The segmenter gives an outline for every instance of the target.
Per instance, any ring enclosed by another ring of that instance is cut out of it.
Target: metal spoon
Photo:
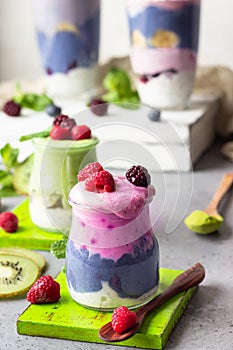
[[[141,307],[135,311],[138,321],[135,326],[127,330],[123,333],[118,333],[114,331],[110,322],[101,327],[98,334],[101,339],[107,342],[117,342],[122,341],[131,337],[135,334],[140,327],[145,317],[148,313],[162,305],[165,302],[182,291],[186,290],[197,285],[204,279],[205,275],[205,268],[199,263],[197,263],[179,275],[173,282],[169,287],[147,304]]]

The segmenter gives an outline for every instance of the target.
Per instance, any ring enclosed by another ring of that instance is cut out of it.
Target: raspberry
[[[71,130],[71,136],[72,140],[76,140],[89,139],[91,138],[91,130],[88,126],[84,125],[75,125]]]
[[[53,125],[60,126],[61,122],[66,120],[70,118],[66,115],[61,114],[56,117],[55,118],[53,122]]]
[[[91,175],[95,174],[99,171],[103,170],[103,168],[100,163],[96,162],[94,162],[86,165],[79,173],[77,177],[78,177],[78,181],[83,181],[90,177]]]
[[[21,106],[17,103],[12,100],[11,100],[7,102],[6,102],[3,107],[3,113],[4,111],[7,115],[12,116],[19,116],[21,111]]]
[[[127,307],[123,306],[120,306],[113,311],[112,315],[112,319],[111,324],[112,322],[112,327],[115,332],[122,333],[130,328],[132,328],[137,322],[137,316],[134,312],[130,311]]]
[[[70,138],[70,130],[67,128],[63,128],[59,126],[56,125],[51,129],[50,134],[51,139],[56,140],[69,140]]]
[[[60,287],[59,283],[54,280],[50,275],[46,275],[41,277],[34,283],[30,289],[27,294],[27,300],[33,304],[51,303],[54,302],[58,301],[60,298]]]
[[[4,212],[0,214],[0,227],[7,232],[11,233],[17,231],[18,227],[18,218],[14,213],[10,212]]]
[[[97,191],[98,192],[100,193],[105,192],[113,192],[115,189],[115,182],[113,177],[112,174],[105,170],[103,170],[96,173],[95,179],[95,183]]]
[[[127,180],[133,184],[133,185],[141,187],[146,187],[150,184],[151,180],[150,174],[148,173],[147,169],[142,166],[138,165],[137,166],[133,166],[126,172],[126,176]]]
[[[95,184],[96,173],[92,174],[85,180],[85,190],[92,192],[96,192],[96,182]]]
[[[92,112],[93,113],[98,116],[102,116],[106,114],[108,109],[108,104],[103,100],[99,98],[94,98],[88,104]]]

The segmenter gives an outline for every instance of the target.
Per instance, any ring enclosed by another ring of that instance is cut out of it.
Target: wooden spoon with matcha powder
[[[218,207],[222,199],[227,192],[231,187],[233,183],[233,173],[226,173],[223,177],[212,199],[207,208],[202,211],[201,210],[197,210],[191,213],[184,221],[185,225],[192,231],[201,234],[209,234],[217,231],[223,222],[223,218],[218,211]]]

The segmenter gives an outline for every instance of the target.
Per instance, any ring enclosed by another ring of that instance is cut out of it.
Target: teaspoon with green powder
[[[211,201],[206,209],[202,210],[196,210],[189,215],[189,216],[185,218],[184,222],[187,227],[192,231],[201,234],[209,234],[214,232],[218,230],[222,223],[224,219],[218,212],[218,206],[223,197],[230,188],[233,183],[233,173],[226,173],[222,179]]]

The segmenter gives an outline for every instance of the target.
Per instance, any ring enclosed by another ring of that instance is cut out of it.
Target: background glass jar
[[[63,1],[59,0],[32,0],[35,26],[42,63],[47,76],[47,91],[50,96],[76,96],[84,92],[87,92],[95,86],[99,53],[100,19],[100,0],[67,0]]]
[[[47,138],[36,138],[32,141],[34,148],[34,158],[32,171],[29,184],[29,205],[30,215],[33,223],[44,230],[58,232],[68,232],[70,227],[72,213],[68,200],[68,194],[70,190],[77,182],[77,174],[81,168],[85,166],[87,163],[96,161],[96,151],[95,147],[99,141],[95,138],[77,141],[61,140],[51,140]]]
[[[148,203],[136,219],[130,219],[121,218],[112,212],[96,210],[78,205],[69,198],[70,203],[72,206],[72,222],[66,252],[66,275],[69,291],[72,298],[77,302],[87,307],[102,310],[111,310],[121,305],[133,308],[146,303],[153,298],[157,290],[159,281],[159,246],[151,225],[149,209]]]
[[[161,1],[155,0],[127,0],[127,10],[131,43],[130,56],[132,68],[135,74],[135,80],[141,103],[157,108],[185,108],[192,92],[195,77],[197,57],[199,32],[200,10],[200,0],[165,0]]]

